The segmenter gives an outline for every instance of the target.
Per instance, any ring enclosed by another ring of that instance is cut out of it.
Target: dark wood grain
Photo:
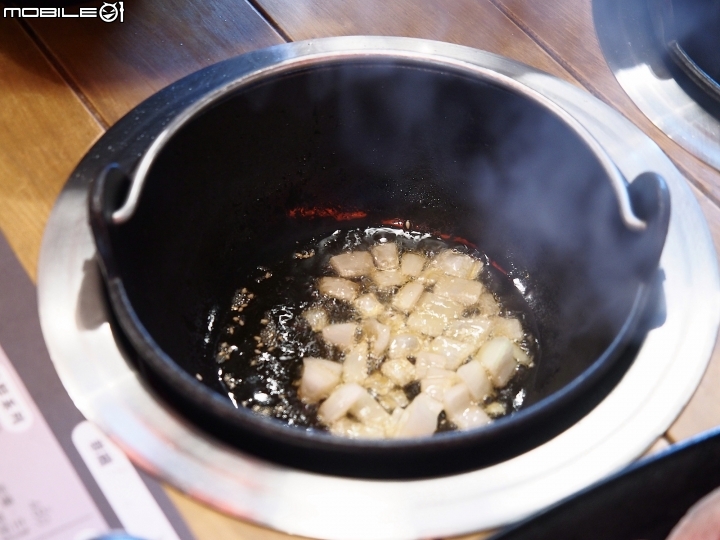
[[[82,93],[108,124],[113,123],[138,103],[163,87],[188,74],[208,65],[248,51],[285,42],[282,38],[250,4],[242,0],[217,0],[210,2],[189,2],[181,0],[133,1],[125,1],[124,22],[105,23],[97,19],[33,19],[30,25],[32,30],[48,49]]]
[[[457,0],[449,1],[427,0],[404,1],[358,0],[256,0],[267,14],[294,40],[301,40],[344,35],[384,35],[426,38],[460,44],[508,56],[577,84],[573,77],[536,44],[520,29],[487,0]]]
[[[3,20],[0,24],[0,227],[27,272],[34,280],[43,230],[55,199],[76,164],[91,145],[102,134],[102,129],[80,100],[66,84],[16,21]]]

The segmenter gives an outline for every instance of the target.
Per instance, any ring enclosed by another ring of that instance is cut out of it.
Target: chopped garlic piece
[[[513,356],[513,344],[507,337],[495,337],[484,344],[477,353],[476,358],[488,372],[495,387],[502,388],[507,384],[514,373],[517,364]]]
[[[412,253],[406,253],[402,255],[401,268],[401,272],[407,276],[412,277],[418,277],[422,271],[426,262],[426,258],[420,254]]]
[[[472,344],[478,347],[487,339],[489,330],[491,326],[491,322],[488,317],[480,316],[476,316],[471,318],[459,319],[450,324],[444,334],[446,336],[450,338]]]
[[[452,250],[445,250],[436,256],[430,264],[440,269],[447,275],[467,279],[475,279],[478,275],[484,263],[466,254],[459,253]]]
[[[506,414],[506,408],[502,403],[498,402],[493,402],[485,407],[485,411],[488,415],[497,416],[501,416]]]
[[[436,282],[434,289],[434,293],[441,297],[456,301],[464,306],[469,306],[477,303],[484,289],[483,285],[479,281],[466,279],[455,277],[444,277]]]
[[[395,436],[401,438],[410,437],[425,436],[433,434],[437,427],[437,420],[438,416],[442,410],[442,404],[438,401],[425,394],[419,394],[413,401],[403,412],[399,420],[395,432]]]
[[[363,329],[371,343],[370,354],[375,357],[378,358],[383,355],[390,342],[391,331],[389,326],[381,323],[374,319],[369,319],[364,322]]]
[[[298,394],[302,401],[306,403],[316,403],[330,394],[335,387],[339,384],[342,371],[342,365],[338,363],[323,359],[317,358],[305,358],[303,361],[303,372],[298,390]]]
[[[499,401],[483,408],[482,403],[510,381],[519,363],[529,365],[533,361],[520,345],[524,336],[520,320],[500,317],[500,305],[478,278],[483,262],[458,250],[446,249],[430,260],[420,253],[404,253],[400,258],[398,245],[392,242],[373,245],[369,251],[352,251],[331,257],[330,265],[338,276],[320,278],[316,287],[326,297],[351,302],[359,321],[330,324],[330,312],[316,305],[303,312],[302,316],[327,344],[338,347],[345,353],[342,364],[312,357],[305,360],[298,395],[306,403],[320,403],[317,416],[333,433],[351,437],[405,437],[429,435],[436,431],[438,415],[444,407],[448,420],[460,429],[469,429],[491,422],[490,418],[507,412]],[[403,387],[419,381],[420,394],[410,400]]]
[[[446,390],[454,385],[452,379],[430,379],[426,378],[421,380],[421,392],[437,400],[441,400],[443,397]]]
[[[321,294],[346,301],[353,301],[357,295],[359,289],[359,285],[351,281],[342,278],[328,277],[322,277],[318,283],[318,289]]]
[[[381,372],[398,386],[403,387],[415,380],[415,366],[407,360],[402,358],[396,358],[384,362],[381,367]]]
[[[394,409],[386,425],[386,436],[390,438],[395,437],[395,433],[398,427],[400,419],[401,419],[405,411],[405,409],[399,407]]]
[[[399,267],[399,263],[397,245],[391,241],[387,243],[381,244],[374,246],[371,250],[375,263],[376,267],[381,270],[395,270]]]
[[[383,396],[387,395],[395,388],[395,384],[386,377],[381,372],[374,372],[367,377],[363,383],[363,384],[372,394],[379,396]]]
[[[446,360],[445,356],[439,354],[426,351],[422,351],[416,354],[416,360],[415,367],[417,379],[421,379],[426,376],[429,368],[437,368],[444,369],[446,366]]]
[[[374,268],[372,256],[366,251],[355,251],[333,256],[330,259],[330,264],[337,274],[345,278],[352,278],[361,277],[369,274]]]
[[[385,436],[385,430],[382,428],[368,425],[358,422],[345,416],[330,426],[330,431],[332,434],[356,439],[365,438],[363,439],[384,438]]]
[[[403,390],[396,388],[390,392],[385,396],[379,396],[378,401],[383,408],[388,411],[393,411],[399,408],[401,409],[406,407],[409,403],[408,397]]]
[[[446,323],[446,319],[440,316],[420,311],[417,311],[410,314],[407,321],[407,327],[413,331],[433,337],[441,335],[445,328]]]
[[[391,358],[402,358],[404,359],[417,353],[421,348],[421,340],[416,335],[405,333],[394,336],[390,342],[388,349],[388,356]]]
[[[455,371],[443,368],[429,367],[427,373],[426,378],[448,378],[452,380],[454,385],[455,384],[461,381],[460,380],[456,375],[457,375]]]
[[[446,357],[446,369],[456,370],[459,367],[475,352],[476,348],[473,344],[459,341],[443,336],[439,336],[434,339],[431,344],[431,351]]]
[[[421,392],[427,394],[440,402],[443,398],[445,391],[461,381],[455,372],[450,370],[434,368],[429,368],[425,377],[420,381],[421,385]]]
[[[467,386],[474,400],[481,401],[493,393],[493,386],[488,374],[478,360],[473,360],[461,366],[457,369],[457,374]]]
[[[354,343],[358,325],[354,323],[342,323],[325,326],[322,331],[322,335],[325,340],[331,344],[345,350],[349,350]]]
[[[488,317],[498,315],[500,312],[500,307],[497,301],[494,297],[491,292],[485,291],[480,297],[477,304],[476,308],[482,313]]]
[[[362,316],[367,318],[372,317],[376,317],[385,310],[382,303],[379,302],[376,296],[372,292],[367,294],[364,294],[355,299],[354,304],[355,308],[359,311]]]
[[[433,293],[426,292],[421,295],[414,312],[431,314],[443,318],[446,324],[448,324],[460,316],[464,310],[463,306],[459,303],[449,299],[441,297]]]
[[[417,279],[420,282],[427,286],[433,285],[440,279],[441,279],[447,275],[439,268],[433,265],[429,265],[421,272]]]
[[[468,430],[483,426],[491,422],[491,419],[483,409],[477,405],[474,404],[469,406],[460,413],[452,416],[451,420],[460,430]]]
[[[332,424],[347,414],[350,409],[363,395],[367,395],[367,391],[362,387],[354,382],[337,386],[326,400],[322,404],[318,410],[318,416],[321,421],[327,424]]]
[[[477,405],[472,403],[470,393],[467,386],[463,383],[459,383],[445,391],[443,402],[444,409],[449,420],[462,430],[470,429],[484,425],[490,422],[489,416]]]
[[[390,328],[393,333],[397,333],[401,332],[404,328],[406,323],[406,319],[405,315],[396,311],[392,309],[389,309],[377,316],[378,321],[386,325]]]
[[[520,364],[527,366],[531,365],[532,361],[528,354],[517,344],[513,344],[513,355],[516,360]]]
[[[344,382],[349,383],[351,382],[360,383],[366,379],[368,375],[368,344],[364,341],[354,347],[346,354],[342,365],[343,369],[342,377]]]
[[[406,313],[410,311],[415,305],[424,291],[424,286],[418,282],[411,282],[404,285],[395,295],[392,301],[392,305],[394,308]]]
[[[407,279],[399,270],[374,270],[370,275],[371,278],[380,290],[386,289],[390,289],[394,287],[399,286],[405,283]]]
[[[302,316],[308,323],[313,331],[316,332],[321,331],[324,327],[328,325],[328,320],[327,313],[323,309],[319,308],[311,308],[303,312]]]
[[[495,317],[492,322],[493,322],[492,332],[496,336],[504,336],[511,340],[518,341],[522,340],[524,336],[522,326],[519,320],[514,318]]]
[[[384,429],[390,418],[390,416],[384,408],[363,388],[363,393],[353,405],[350,409],[350,413],[361,422],[366,425],[380,427]]]
[[[462,411],[471,405],[471,396],[467,386],[463,381],[450,387],[444,392],[443,401],[444,410],[448,416],[452,421],[452,416],[462,413]]]

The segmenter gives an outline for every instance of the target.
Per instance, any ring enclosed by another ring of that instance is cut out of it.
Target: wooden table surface
[[[494,52],[539,68],[583,88],[615,107],[660,145],[687,178],[707,218],[717,248],[720,244],[720,173],[683,150],[648,121],[624,93],[604,61],[593,26],[590,0],[411,0],[399,2],[372,0],[216,0],[212,2],[180,0],[125,0],[124,23],[105,23],[97,19],[0,19],[0,226],[30,277],[35,279],[42,232],[55,199],[75,165],[105,130],[138,103],[166,85],[202,67],[251,50],[290,41],[342,35],[386,35],[419,37],[456,43]],[[651,451],[720,424],[720,348],[716,345],[710,365],[691,402]],[[168,488],[170,494],[199,540],[234,538],[279,539],[289,537],[229,518],[207,508]],[[483,538],[487,534],[480,532],[467,538]],[[86,4],[98,8],[98,1]]]

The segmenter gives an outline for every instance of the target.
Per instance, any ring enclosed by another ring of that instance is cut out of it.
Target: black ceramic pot
[[[165,114],[145,120],[157,137],[140,156],[121,154],[93,183],[90,204],[91,224],[113,312],[146,379],[180,412],[207,432],[238,448],[268,460],[313,471],[351,476],[410,478],[446,474],[483,466],[521,453],[561,432],[633,338],[663,246],[671,208],[664,180],[649,172],[627,184],[602,149],[569,115],[538,94],[505,76],[427,55],[378,52],[300,56],[286,61],[281,47],[223,63],[193,75],[151,98]],[[521,284],[537,324],[540,352],[524,409],[477,431],[445,433],[417,440],[356,441],[290,427],[235,406],[219,391],[211,315],[229,309],[233,292],[257,265],[270,266],[301,240],[339,228],[332,218],[311,220],[289,216],[289,210],[300,206],[362,211],[367,217],[343,226],[358,226],[400,217],[427,228],[470,239]]]

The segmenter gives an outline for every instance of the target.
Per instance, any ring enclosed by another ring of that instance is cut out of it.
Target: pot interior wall
[[[534,385],[525,402],[532,403],[571,382],[602,354],[625,321],[637,291],[614,193],[596,157],[573,131],[550,112],[528,98],[466,74],[412,64],[347,62],[320,66],[275,76],[232,93],[185,124],[161,151],[149,173],[135,216],[113,232],[119,266],[130,300],[139,317],[160,347],[190,374],[201,373],[205,382],[220,391],[214,359],[214,321],[229,307],[233,292],[243,286],[258,265],[272,267],[275,260],[292,252],[296,240],[306,240],[318,233],[361,223],[289,218],[288,211],[298,207],[329,207],[367,212],[365,223],[374,224],[385,218],[402,218],[422,227],[468,238],[523,284],[537,320],[541,355]]]

